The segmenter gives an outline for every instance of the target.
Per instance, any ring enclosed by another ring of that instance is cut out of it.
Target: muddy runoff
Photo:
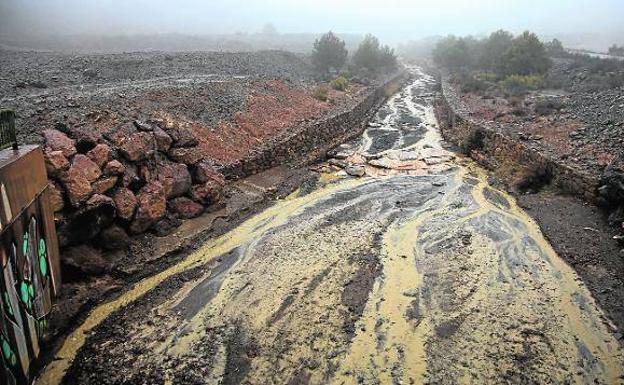
[[[305,186],[221,237],[210,240],[179,263],[140,282],[114,300],[93,310],[79,328],[70,336],[39,379],[38,384],[376,384],[547,383],[610,384],[623,383],[623,354],[610,325],[577,275],[556,255],[537,227],[509,195],[488,185],[487,175],[472,163],[443,149],[432,110],[434,80],[415,67],[412,82],[387,102],[361,137],[336,149],[330,162],[316,166],[321,174],[315,186]]]

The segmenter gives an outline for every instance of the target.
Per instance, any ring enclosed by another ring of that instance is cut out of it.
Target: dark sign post
[[[0,150],[11,147],[15,150],[19,149],[18,148],[15,127],[15,113],[10,110],[0,110]]]

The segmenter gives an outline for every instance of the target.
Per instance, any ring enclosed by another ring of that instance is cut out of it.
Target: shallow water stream
[[[575,272],[556,255],[535,224],[507,194],[489,185],[486,174],[472,163],[443,149],[433,113],[433,79],[414,67],[412,81],[388,101],[361,138],[339,147],[333,155],[350,166],[345,170],[323,174],[314,189],[303,188],[224,235],[209,241],[175,266],[142,281],[113,302],[97,307],[66,343],[38,383],[127,384],[370,384],[541,383],[622,384],[624,358],[606,320]],[[346,175],[364,173],[360,179]]]

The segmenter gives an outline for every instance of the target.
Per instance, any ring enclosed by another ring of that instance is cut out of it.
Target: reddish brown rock
[[[159,127],[155,126],[153,132],[156,144],[157,150],[163,152],[167,152],[170,148],[172,144],[173,140],[166,132]]]
[[[130,227],[130,231],[134,233],[140,233],[145,231],[165,215],[166,211],[166,198],[164,188],[160,182],[151,182],[142,188],[137,197],[138,205],[134,219]]]
[[[142,181],[137,172],[137,166],[132,163],[124,163],[125,170],[124,174],[122,178],[122,186],[129,188],[134,191],[137,191],[142,185]]]
[[[204,208],[201,204],[197,203],[190,199],[186,197],[178,197],[168,202],[168,205],[171,211],[178,215],[181,218],[187,219],[192,218],[199,216],[203,212]]]
[[[182,163],[189,165],[195,165],[204,158],[204,156],[200,148],[194,147],[190,148],[174,148],[170,149],[168,153],[171,158],[177,162]]]
[[[105,166],[109,160],[111,155],[111,151],[109,146],[105,144],[101,143],[98,144],[86,154],[89,158],[101,168],[105,167]]]
[[[148,132],[138,132],[133,134],[119,146],[122,155],[127,159],[131,161],[139,161],[147,158],[153,154],[155,146],[155,142],[153,134]]]
[[[222,186],[226,185],[225,184],[225,179],[223,175],[217,171],[206,161],[202,161],[195,166],[193,175],[195,183],[203,184],[209,181],[213,181]]]
[[[110,177],[105,177],[98,180],[92,184],[92,187],[95,193],[103,194],[113,188],[116,184],[118,180],[118,176],[108,176]]]
[[[46,169],[49,176],[56,177],[60,176],[63,172],[69,168],[70,164],[66,157],[64,156],[62,151],[59,150],[55,151],[45,151],[44,155],[45,157]]]
[[[64,250],[61,255],[61,261],[63,265],[70,268],[63,269],[71,276],[64,276],[64,279],[74,281],[79,280],[83,280],[92,275],[100,275],[109,270],[110,266],[109,262],[104,259],[101,252],[87,245],[79,245],[81,246],[71,247]]]
[[[44,142],[44,146],[52,151],[61,151],[66,158],[69,158],[75,154],[76,154],[75,142],[63,133],[57,130],[53,129],[43,131]]]
[[[89,241],[99,234],[103,229],[111,225],[116,215],[116,208],[113,199],[101,194],[93,194],[76,212],[72,213],[60,227],[58,233],[59,237],[59,241],[62,246],[69,245],[78,245]]]
[[[164,163],[158,165],[156,168],[156,179],[161,182],[165,189],[165,194],[168,199],[180,196],[189,191],[192,184],[191,176],[186,165],[177,163]]]
[[[58,185],[58,184],[54,182],[50,182],[48,190],[48,197],[52,208],[54,212],[58,212],[64,208],[65,204],[62,187]]]
[[[213,204],[220,202],[222,199],[223,186],[213,181],[210,181],[203,184],[191,186],[190,194],[191,198],[195,201],[206,205]]]
[[[125,167],[122,163],[117,160],[112,160],[105,165],[104,170],[104,174],[107,175],[123,175],[125,171]]]
[[[113,197],[117,210],[117,215],[123,219],[129,220],[133,217],[137,204],[137,199],[133,192],[126,188],[121,188],[116,191]]]
[[[137,161],[145,159],[151,156],[155,149],[155,140],[152,132],[148,132],[138,131],[132,123],[127,123],[104,135],[118,148],[123,156],[130,161]]]
[[[78,170],[78,172],[82,173],[87,180],[92,183],[96,180],[101,176],[101,171],[99,167],[90,159],[86,155],[78,154],[73,158],[71,168],[74,169],[74,168]]]
[[[87,200],[91,195],[93,191],[90,182],[80,170],[72,165],[62,176],[61,179],[69,200],[72,206],[77,207],[83,202]]]
[[[187,128],[173,128],[167,132],[173,140],[173,147],[194,147],[198,145],[198,141],[194,133],[191,129]]]

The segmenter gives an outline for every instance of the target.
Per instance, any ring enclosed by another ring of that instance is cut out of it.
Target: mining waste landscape
[[[523,1],[327,0],[165,1],[0,0],[0,385],[624,385],[624,44],[624,2],[612,0]]]
[[[335,384],[444,382],[447,377],[470,383],[488,383],[500,380],[522,383],[615,383],[622,379],[624,355],[590,293],[572,269],[554,252],[533,220],[519,208],[513,197],[489,184],[487,176],[475,163],[443,148],[432,107],[435,80],[417,68],[411,68],[411,80],[382,106],[362,136],[335,149],[332,160],[349,162],[347,171],[324,171],[314,185],[304,186],[221,236],[206,242],[179,262],[157,274],[140,281],[117,298],[93,309],[83,323],[69,336],[37,382],[41,384],[73,383],[331,383]],[[365,178],[348,176],[361,171]]]

